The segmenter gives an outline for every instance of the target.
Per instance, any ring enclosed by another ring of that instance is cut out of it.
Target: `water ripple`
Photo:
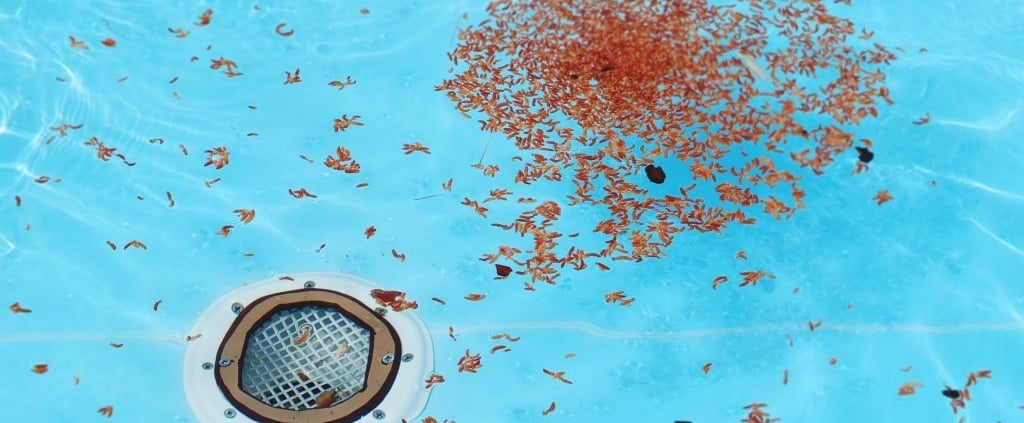
[[[19,99],[9,97],[2,91],[0,91],[0,135],[6,134],[9,130],[11,116],[18,107],[20,103]]]
[[[1012,123],[1016,114],[1021,110],[1018,106],[1009,110],[1004,109],[996,113],[986,113],[987,117],[974,121],[963,121],[944,119],[934,119],[935,124],[954,126],[989,132],[995,132],[1003,129]]]
[[[1024,202],[1024,195],[1015,193],[992,187],[971,178],[948,174],[940,174],[936,172],[918,165],[914,165],[913,168],[920,172],[933,177],[939,177],[945,179],[998,196],[999,197],[1017,202]]]
[[[1014,245],[1008,241],[1000,237],[979,222],[973,218],[967,219],[976,226],[980,230],[991,238],[999,244],[1018,255],[1024,257],[1024,251]]]
[[[0,259],[12,252],[16,249],[16,245],[2,234],[0,234]]]

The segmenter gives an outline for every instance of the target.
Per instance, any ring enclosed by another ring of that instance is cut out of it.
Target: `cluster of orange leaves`
[[[912,395],[916,394],[916,389],[923,387],[922,383],[914,381],[909,381],[902,384],[898,390],[897,394],[901,396]]]
[[[305,188],[301,188],[297,189],[288,189],[288,194],[297,199],[306,198],[306,197],[311,198],[317,198],[317,195],[310,192]]]
[[[230,78],[243,75],[243,73],[234,71],[238,65],[232,60],[221,57],[217,59],[211,59],[210,69],[217,70],[221,68],[221,67],[225,68],[224,73]]]
[[[773,418],[766,412],[761,409],[768,406],[764,403],[755,403],[743,407],[747,410],[750,410],[747,417],[740,422],[743,423],[771,423],[778,422],[782,419],[777,418]]]
[[[371,290],[370,295],[374,298],[378,305],[390,307],[392,311],[399,312],[406,310],[419,308],[416,301],[406,301],[406,293],[399,291],[395,291],[376,289]]]
[[[749,285],[756,286],[761,279],[776,279],[775,275],[762,270],[756,270],[754,271],[744,271],[740,272],[740,276],[742,276],[743,280],[739,285],[741,287],[745,287]],[[717,287],[727,282],[728,282],[728,277],[724,275],[720,275],[713,279],[712,284],[712,289],[717,289]],[[739,257],[743,253],[742,251],[736,255]]]
[[[421,152],[425,154],[431,154],[429,148],[424,145],[421,142],[417,141],[412,144],[403,144],[403,151],[405,155],[411,154],[415,152]]]
[[[959,409],[966,407],[966,402],[972,399],[970,391],[968,388],[977,383],[977,380],[981,378],[991,378],[991,370],[980,370],[978,371],[969,373],[967,380],[963,388],[955,391],[947,386],[944,392],[955,392],[959,394],[958,397],[950,398],[950,405],[955,415]],[[901,396],[916,395],[917,389],[925,386],[921,383],[916,381],[908,381],[901,385],[898,390],[897,394]],[[907,373],[913,367],[909,365],[907,368],[900,370]],[[1024,409],[1024,405],[1020,408]]]
[[[120,153],[115,154],[116,148],[110,147],[94,136],[84,142],[84,145],[96,147],[97,153],[97,158],[104,161],[108,161],[112,157],[116,157],[122,160],[123,163],[130,167],[135,166],[136,163],[128,161],[125,155]],[[83,128],[82,124],[75,125],[74,124],[62,123],[49,129],[58,133],[47,138],[46,144],[49,144],[59,135],[62,139],[68,135],[68,130],[77,130]]]
[[[886,190],[879,190],[873,199],[877,202],[878,205],[882,205],[886,202],[893,200],[895,198]]]
[[[84,124],[74,124],[62,123],[62,124],[49,128],[57,133],[61,138],[68,136],[68,130],[77,130],[82,128]],[[47,139],[46,144],[50,144],[56,137],[58,135],[54,135]]]
[[[252,209],[236,209],[232,212],[238,215],[240,220],[243,224],[247,224],[251,223],[255,216],[256,212]]]
[[[106,405],[97,410],[98,413],[107,417],[112,417],[113,413],[114,410],[112,405]]]
[[[351,158],[351,152],[346,148],[342,146],[338,146],[336,149],[336,157],[329,155],[324,159],[324,165],[329,168],[351,174],[358,173],[361,169],[360,164]]]
[[[502,334],[493,335],[489,338],[492,340],[497,340],[504,339],[510,342],[514,343],[519,341],[521,337],[513,337],[507,333],[500,333]],[[499,351],[506,352],[510,352],[512,349],[503,344],[497,344],[490,349],[490,353],[494,354]]]
[[[958,398],[950,399],[950,404],[955,415],[958,411],[958,408],[966,408],[966,402],[972,399],[968,388],[977,383],[977,378],[991,378],[991,370],[981,370],[979,371],[970,373],[964,386],[960,391],[962,397]]]
[[[226,147],[222,146],[203,151],[207,154],[207,160],[204,164],[204,167],[213,165],[218,170],[222,169],[230,163],[230,154]]]
[[[235,209],[233,213],[237,214],[241,222],[246,225],[252,222],[255,216],[256,211],[252,209]],[[232,225],[224,225],[218,230],[217,235],[225,238],[229,236],[231,231],[235,227]],[[171,202],[171,207],[173,207],[174,202],[168,191],[168,197]],[[251,253],[246,253],[246,256],[250,256]]]
[[[291,72],[286,71],[286,77],[284,83],[284,85],[292,84],[301,82],[300,69],[296,68],[294,72],[294,76]]]
[[[333,128],[335,132],[343,132],[352,126],[364,126],[360,119],[362,117],[359,115],[355,115],[351,117],[347,115],[343,115],[339,118],[334,119]]]
[[[634,301],[635,301],[635,297],[627,298],[625,292],[621,290],[610,292],[605,294],[605,299],[606,303],[617,303],[622,306],[631,306]]]
[[[441,383],[445,382],[444,376],[436,373],[430,376],[427,380],[425,380],[426,386],[425,384],[425,389],[429,389],[435,385]]]
[[[877,42],[860,49],[845,42],[855,31],[852,21],[831,14],[822,0],[778,3],[770,0],[744,0],[728,5],[712,5],[703,0],[594,2],[549,0],[495,0],[487,7],[491,18],[459,32],[459,45],[448,55],[454,65],[466,68],[438,85],[461,114],[483,113],[482,130],[502,133],[527,154],[513,180],[526,185],[542,180],[558,183],[567,175],[576,189],[563,204],[605,207],[612,218],[599,222],[593,231],[607,235],[604,248],[588,250],[572,245],[562,257],[553,252],[559,234],[548,229],[557,216],[558,202],[544,202],[554,215],[530,209],[502,228],[533,238],[534,248],[509,258],[535,281],[553,283],[559,274],[552,266],[572,264],[579,270],[595,258],[636,261],[660,257],[676,235],[686,230],[720,233],[729,223],[755,224],[744,210],[756,207],[776,219],[787,218],[803,206],[797,175],[783,168],[783,159],[819,174],[855,142],[847,128],[878,114],[877,99],[891,103],[882,68],[897,57]],[[691,185],[684,184],[685,174],[670,179],[679,194],[654,195],[641,185],[639,172],[656,161],[679,163],[690,171]],[[694,191],[706,184],[719,196],[715,201],[697,198]],[[796,120],[801,114],[823,122],[807,128]],[[481,207],[466,199],[482,217]],[[754,158],[744,147],[760,151]]]
[[[92,137],[83,144],[90,146],[95,146],[97,150],[97,158],[107,162],[114,154],[114,152],[118,149],[107,146],[96,137]],[[128,161],[123,154],[119,153],[115,155],[123,161],[127,166],[133,166],[136,164]]]
[[[464,356],[459,359],[458,364],[458,370],[460,373],[465,372],[476,373],[478,369],[482,367],[481,358],[481,354],[470,355],[470,350],[466,349]]]

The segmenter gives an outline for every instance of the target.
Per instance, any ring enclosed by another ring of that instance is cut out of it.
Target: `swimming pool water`
[[[323,2],[241,2],[0,1],[0,299],[32,309],[32,314],[0,313],[0,396],[6,422],[61,422],[103,419],[95,410],[110,403],[117,421],[194,421],[183,394],[181,366],[187,332],[205,305],[241,284],[289,272],[344,271],[408,293],[435,339],[436,370],[448,380],[434,388],[425,415],[467,422],[739,421],[745,405],[759,401],[784,422],[941,421],[1024,422],[1024,336],[1024,244],[1023,119],[1019,114],[1024,96],[1023,3],[1010,0],[976,1],[855,0],[852,6],[829,5],[886,44],[906,48],[887,74],[895,104],[857,129],[857,136],[874,139],[876,158],[867,174],[850,176],[855,156],[840,158],[825,176],[805,178],[807,209],[786,220],[730,228],[722,235],[686,233],[667,250],[668,259],[614,265],[610,271],[565,272],[558,285],[523,291],[521,279],[492,280],[494,269],[478,257],[519,239],[489,224],[510,221],[520,209],[489,204],[492,219],[481,219],[459,201],[503,186],[524,197],[563,198],[566,186],[512,184],[514,145],[461,116],[434,86],[447,76],[455,28],[485,18],[483,1]],[[970,406],[954,416],[940,390],[983,368],[993,373],[973,388]],[[764,268],[778,279],[743,289],[733,281],[712,291],[713,277]],[[336,173],[320,163],[343,144],[363,167],[359,174]],[[99,160],[85,141],[94,135],[137,165]],[[232,162],[221,171],[205,166],[204,149],[228,146]],[[455,364],[467,348],[484,357],[478,374],[457,373]],[[523,337],[508,353],[489,354],[492,335],[504,332]],[[231,79],[208,65],[221,55],[236,61],[243,76]],[[604,294],[618,289],[637,299],[630,308],[604,303]],[[334,133],[332,119],[360,114],[365,125]],[[487,145],[483,162],[503,168],[493,179],[472,168]],[[432,154],[402,155],[401,145],[419,140]],[[232,211],[241,207],[258,211],[252,224],[242,225]],[[914,396],[897,396],[898,387],[911,380],[924,384]],[[210,26],[199,28],[191,23],[208,7],[215,12]],[[542,368],[565,371],[571,386],[548,378]],[[882,188],[896,197],[880,207],[870,199]],[[304,82],[284,86],[284,74],[298,68]],[[340,91],[326,84],[348,76],[358,82]],[[286,193],[302,186],[319,197],[294,199]],[[84,125],[49,141],[60,123]],[[88,51],[68,47],[68,35],[89,43]],[[281,38],[273,28],[284,21],[296,34]],[[131,240],[143,241],[148,250],[119,248]],[[173,37],[167,27],[191,30],[185,39]],[[487,294],[484,302],[463,301],[470,292]],[[928,111],[933,119],[924,126],[910,123]],[[50,365],[42,376],[29,371],[38,362]],[[223,224],[236,226],[227,238],[216,235]],[[547,417],[540,414],[554,400],[558,409]],[[824,324],[811,333],[806,324],[820,318]],[[392,248],[408,256],[403,263],[391,257]],[[118,41],[113,49],[99,44],[107,36]],[[362,231],[371,224],[378,232],[367,240]],[[449,194],[440,188],[450,177],[455,181]],[[750,260],[733,258],[742,249]]]

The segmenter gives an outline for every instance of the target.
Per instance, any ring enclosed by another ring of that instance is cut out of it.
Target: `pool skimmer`
[[[422,321],[409,311],[391,312],[377,305],[369,292],[377,287],[364,279],[340,273],[306,273],[274,278],[244,286],[218,299],[201,314],[189,337],[184,366],[185,397],[200,423],[266,422],[271,423],[343,423],[398,422],[412,419],[423,411],[429,395],[423,384],[433,372],[433,351],[430,336]]]

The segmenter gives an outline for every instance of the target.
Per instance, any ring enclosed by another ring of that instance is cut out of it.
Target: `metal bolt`
[[[382,316],[385,316],[387,313],[387,309],[379,307],[378,307],[373,310],[376,312],[376,313]]]
[[[224,358],[218,361],[218,365],[221,367],[226,367],[232,364],[234,362],[230,359]]]
[[[382,363],[386,365],[391,364],[394,359],[394,354],[389,352],[382,357]]]
[[[235,410],[231,408],[225,409],[224,416],[230,419],[230,418],[234,418],[237,414]]]
[[[209,362],[204,362],[202,365],[202,369],[206,370],[210,370],[214,367],[213,363]]]
[[[403,354],[401,360],[403,362],[409,362],[413,360],[414,356],[414,355],[410,353],[405,353],[407,354]]]
[[[377,409],[373,411],[372,416],[376,419],[380,420],[384,419],[385,415],[384,411],[380,410],[381,409]]]
[[[314,281],[310,280],[309,280],[304,283],[304,287],[307,288],[314,288],[316,285]]]
[[[244,305],[238,302],[236,302],[231,305],[231,311],[236,314],[238,314],[244,309]]]

